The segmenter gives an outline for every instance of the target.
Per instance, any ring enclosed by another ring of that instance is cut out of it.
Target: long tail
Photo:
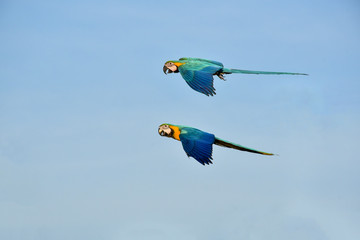
[[[275,155],[272,153],[268,153],[256,150],[249,148],[236,144],[226,141],[223,140],[215,137],[215,142],[213,143],[219,146],[230,148],[237,149],[237,150],[246,151],[259,154],[268,155]]]
[[[234,73],[252,74],[263,74],[280,75],[309,75],[304,73],[300,73],[282,72],[277,72],[259,71],[244,70],[236,69],[232,69],[224,68],[223,71],[223,73],[229,74]]]

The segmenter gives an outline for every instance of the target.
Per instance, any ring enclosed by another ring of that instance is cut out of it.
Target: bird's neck
[[[179,127],[175,126],[171,125],[173,126],[169,126],[172,130],[173,132],[172,137],[175,139],[180,141],[180,137],[179,136],[181,132]]]
[[[174,64],[178,67],[186,63],[180,62],[174,62]]]

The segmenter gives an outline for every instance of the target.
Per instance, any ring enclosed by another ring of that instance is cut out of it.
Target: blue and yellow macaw
[[[213,85],[213,75],[217,75],[221,79],[225,81],[224,74],[241,73],[246,74],[271,74],[302,75],[308,75],[301,73],[279,72],[255,71],[234,69],[224,68],[223,64],[219,62],[215,61],[197,58],[181,58],[177,61],[167,61],[164,66],[163,70],[165,74],[170,73],[176,73],[180,72],[183,78],[191,88],[198,92],[202,93],[208,96],[212,96],[216,94],[215,89]]]
[[[236,144],[217,138],[214,134],[208,133],[195,128],[165,123],[160,125],[158,129],[158,133],[162,136],[169,137],[181,141],[184,149],[188,157],[192,157],[196,160],[203,165],[212,163],[212,145],[215,144],[224,147],[231,148],[243,151],[266,155],[275,155],[273,154],[260,151],[249,148]]]

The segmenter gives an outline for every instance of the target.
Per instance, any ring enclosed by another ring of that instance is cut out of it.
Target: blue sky
[[[16,240],[67,239],[178,239],[199,240],[238,239],[359,239],[360,235],[358,224],[360,220],[359,161],[360,111],[359,78],[360,4],[356,1],[195,1],[168,2],[152,1],[15,1],[0,2],[0,238]],[[182,57],[199,57],[221,61],[226,67],[254,70],[304,72],[310,76],[229,75],[226,82],[215,79],[216,97],[207,97],[190,89],[179,74],[163,75],[162,68],[165,61]],[[265,151],[279,153],[277,157],[267,157],[214,146],[214,165],[204,167],[186,156],[179,142],[158,136],[157,127],[163,122],[192,126],[213,133],[220,138]]]

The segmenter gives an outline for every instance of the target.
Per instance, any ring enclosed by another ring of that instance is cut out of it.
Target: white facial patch
[[[165,66],[169,69],[174,72],[177,71],[178,68],[174,63],[170,62],[168,64],[167,62]]]
[[[171,132],[171,128],[167,125],[161,125],[158,130],[158,131],[161,136],[170,136]]]
[[[168,67],[171,71],[175,72],[177,70],[177,66],[176,65],[172,65],[174,66]]]

